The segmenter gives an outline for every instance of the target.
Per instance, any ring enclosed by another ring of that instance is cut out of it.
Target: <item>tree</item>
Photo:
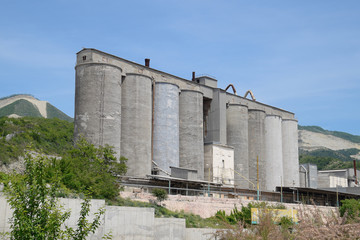
[[[27,240],[34,239],[38,240],[57,239],[84,239],[90,232],[94,232],[100,224],[100,217],[104,214],[104,210],[100,210],[96,215],[92,223],[88,223],[86,219],[89,212],[89,200],[85,200],[82,207],[77,230],[67,228],[64,230],[61,229],[62,224],[70,217],[70,212],[63,212],[56,198],[56,194],[58,190],[60,181],[59,175],[55,174],[49,178],[47,170],[52,163],[48,158],[40,155],[34,158],[28,153],[25,159],[25,170],[24,175],[12,174],[9,181],[6,186],[5,191],[8,201],[13,211],[13,217],[10,219],[11,227],[10,239],[22,239]]]
[[[352,199],[344,199],[346,200],[341,200],[341,206],[339,209],[340,215],[343,217],[346,213],[349,220],[359,220],[360,218],[360,200]]]
[[[55,163],[62,173],[62,183],[68,188],[74,190],[79,193],[87,192],[92,198],[101,198],[112,199],[118,196],[120,187],[117,181],[118,177],[126,173],[127,168],[125,163],[127,159],[122,156],[119,160],[114,156],[114,152],[112,148],[108,146],[102,147],[96,147],[92,144],[88,143],[83,137],[77,141],[75,148],[69,151],[67,155],[58,162]]]
[[[166,200],[168,197],[167,192],[163,189],[156,188],[152,190],[153,197],[154,195],[160,203],[164,200]]]

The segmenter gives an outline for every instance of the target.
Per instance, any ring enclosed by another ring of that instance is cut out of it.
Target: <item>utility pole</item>
[[[257,199],[259,202],[259,160],[257,155]]]
[[[281,182],[281,204],[283,201],[283,197],[282,184],[282,176],[280,176]]]

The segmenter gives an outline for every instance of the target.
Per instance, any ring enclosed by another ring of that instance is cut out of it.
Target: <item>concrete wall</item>
[[[93,219],[94,215],[100,207],[105,207],[106,211],[101,220],[101,224],[95,233],[88,237],[89,240],[96,240],[101,239],[104,234],[111,234],[113,240],[203,240],[210,239],[215,230],[213,229],[186,229],[185,223],[185,219],[167,218],[154,218],[154,208],[118,207],[120,206],[105,206],[105,202],[104,200],[91,200],[91,205],[89,219]],[[64,210],[71,210],[71,217],[65,223],[67,226],[76,228],[77,221],[80,213],[82,200],[76,199],[60,199],[60,203],[63,207]],[[0,196],[0,232],[10,232],[10,225],[8,220],[12,215],[12,211],[5,198]]]
[[[224,90],[218,89],[213,89],[213,99],[211,100],[210,109],[208,115],[207,130],[207,134],[204,141],[207,143],[213,142],[216,143],[225,144],[227,143],[226,118],[226,94]]]
[[[222,183],[228,185],[234,185],[234,173],[233,169],[234,163],[234,149],[225,145],[215,144],[205,144],[204,149],[204,156],[205,160],[204,165],[205,169],[204,174],[204,180],[218,183]]]

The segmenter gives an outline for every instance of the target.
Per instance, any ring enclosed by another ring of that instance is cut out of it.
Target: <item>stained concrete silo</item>
[[[266,189],[266,172],[265,149],[265,118],[266,114],[265,111],[257,109],[248,109],[249,116],[249,120],[248,127],[249,131],[248,135],[249,139],[249,178],[251,182],[257,184],[257,170],[259,170],[259,187],[261,191]],[[258,164],[256,163],[258,158]]]
[[[179,87],[175,84],[163,82],[156,82],[154,93],[154,125],[153,148],[153,159],[159,168],[169,173],[171,172],[170,166],[179,167]],[[159,171],[160,176],[166,173]]]
[[[203,180],[204,176],[204,151],[203,128],[203,93],[198,91],[190,90],[181,90],[180,96],[179,109],[179,155],[179,163],[180,167],[191,169],[194,169],[198,171],[198,179]]]
[[[237,187],[242,188],[249,188],[249,170],[248,137],[248,107],[244,105],[238,104],[229,104],[226,111],[227,133],[227,145],[234,147],[234,179],[235,179],[234,183]]]
[[[282,186],[281,178],[283,180],[283,172],[282,149],[282,120],[280,116],[274,115],[267,115],[265,118],[265,144],[266,178],[266,189],[273,192],[276,188],[276,186]]]
[[[118,67],[112,65],[101,63],[84,63],[76,65],[75,96],[75,105],[74,134],[75,142],[80,136],[84,136],[91,143],[98,146],[103,146],[107,144],[114,147],[117,158],[120,154],[121,118],[121,78],[122,70]]]
[[[127,164],[128,170],[126,176],[144,177],[148,174],[151,174],[151,152],[152,106],[152,79],[147,76],[139,74],[128,73],[122,84],[122,106],[121,145],[121,155],[128,158]]]
[[[284,184],[285,186],[292,187],[292,186],[299,187],[300,183],[299,174],[299,166],[298,143],[298,124],[297,120],[293,119],[282,119],[282,142],[283,162]]]

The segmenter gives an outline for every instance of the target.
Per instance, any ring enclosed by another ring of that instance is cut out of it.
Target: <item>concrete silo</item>
[[[121,117],[121,77],[122,71],[120,68],[113,65],[101,63],[81,63],[76,66],[75,97],[75,107],[74,132],[75,142],[80,136],[84,136],[91,143],[98,146],[103,146],[107,144],[113,146],[118,158],[120,155]]]
[[[154,114],[153,159],[159,168],[171,174],[170,166],[179,167],[179,87],[175,84],[163,82],[156,82],[154,93]],[[159,170],[159,174],[164,175],[165,173]]]
[[[298,125],[297,120],[293,119],[282,119],[282,143],[283,161],[284,183],[285,186],[292,187],[292,186],[299,187],[300,183],[299,174],[299,167],[298,144]]]
[[[152,79],[147,76],[139,74],[128,73],[122,84],[122,106],[121,145],[121,155],[128,158],[127,165],[128,167],[127,176],[144,177],[151,173],[151,146],[152,112]]]
[[[249,116],[249,120],[248,127],[249,131],[248,135],[249,139],[249,178],[251,182],[257,184],[257,168],[259,168],[259,186],[260,190],[266,190],[266,170],[265,147],[265,118],[266,114],[265,111],[256,109],[248,109]],[[258,160],[258,167],[257,164],[257,158]]]
[[[227,108],[226,114],[227,124],[227,145],[234,147],[234,173],[235,185],[240,188],[249,188],[249,166],[248,141],[248,107],[244,105],[238,104],[229,104]]]
[[[283,180],[283,172],[282,149],[282,120],[280,116],[274,115],[267,115],[265,118],[265,157],[266,165],[265,163],[266,171],[266,190],[270,191],[274,191],[276,188],[276,186],[282,186],[281,178]]]
[[[198,91],[190,90],[181,90],[180,96],[179,109],[179,135],[179,154],[180,158],[179,161],[180,167],[191,169],[194,169],[198,171],[198,179],[203,180],[204,178],[204,151],[203,128],[203,93]]]

